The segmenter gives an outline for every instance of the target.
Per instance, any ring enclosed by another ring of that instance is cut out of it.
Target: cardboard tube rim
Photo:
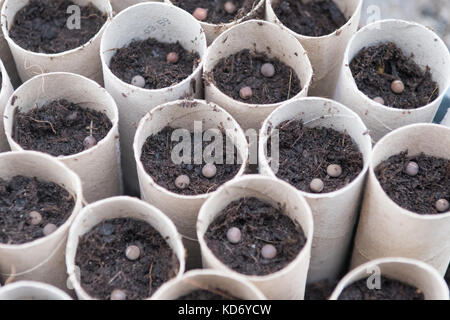
[[[271,281],[275,280],[280,276],[287,273],[293,272],[299,262],[307,258],[310,254],[313,238],[314,226],[312,210],[304,197],[296,191],[294,187],[282,180],[257,174],[259,175],[246,175],[228,182],[220,187],[217,191],[208,198],[202,206],[198,214],[197,227],[197,237],[200,244],[202,255],[206,255],[208,260],[212,261],[216,264],[220,264],[227,270],[227,274],[229,274],[244,278],[255,283]],[[216,257],[216,256],[209,248],[204,239],[204,234],[201,234],[200,228],[200,224],[203,217],[206,214],[205,209],[208,203],[212,202],[222,193],[226,193],[228,188],[233,188],[234,184],[247,181],[248,180],[252,180],[269,181],[273,183],[277,183],[284,188],[291,189],[297,193],[300,206],[306,209],[303,213],[308,221],[310,227],[307,233],[303,228],[306,237],[306,241],[301,251],[297,254],[296,258],[283,268],[271,274],[261,276],[253,275],[247,275],[239,273],[228,266]]]
[[[54,72],[50,73],[46,73],[38,75],[26,81],[18,88],[14,92],[9,99],[5,109],[4,114],[13,114],[19,105],[13,105],[12,103],[15,98],[21,91],[26,90],[28,86],[33,86],[35,81],[36,82],[47,77],[61,76],[66,77],[70,80],[70,78],[78,78],[78,80],[83,81],[92,87],[93,90],[97,90],[99,95],[104,95],[110,102],[107,108],[111,110],[114,116],[112,117],[108,117],[112,124],[111,128],[105,137],[97,143],[94,147],[75,154],[57,157],[58,160],[69,160],[81,157],[90,153],[94,153],[104,144],[117,132],[119,124],[119,113],[117,105],[115,101],[112,97],[109,92],[108,92],[96,82],[84,76],[77,74],[65,72]],[[18,150],[24,150],[20,144],[18,144],[12,136],[12,131],[14,119],[3,118],[5,131],[9,144]],[[11,130],[6,130],[9,126]],[[88,106],[84,108],[90,109]],[[95,103],[88,103],[90,104],[96,104]],[[56,92],[57,88],[55,88]]]
[[[15,1],[13,0],[5,0],[4,4],[1,10],[1,27],[4,37],[10,46],[12,46],[19,51],[25,51],[28,55],[36,57],[47,57],[52,59],[58,57],[66,56],[71,54],[82,50],[100,37],[113,18],[113,10],[109,0],[104,0],[107,7],[107,12],[103,12],[107,14],[107,19],[100,30],[91,38],[87,42],[80,46],[63,52],[57,53],[40,53],[28,50],[20,46],[9,36],[8,23],[8,18],[5,13],[7,5],[10,1]]]
[[[149,112],[140,120],[135,136],[133,147],[134,155],[138,170],[142,170],[152,183],[152,186],[160,192],[167,194],[172,197],[175,197],[181,200],[206,199],[217,192],[218,189],[212,192],[195,195],[185,195],[172,192],[156,183],[151,175],[147,173],[140,159],[142,146],[138,146],[138,139],[141,135],[146,122],[152,119],[152,114],[162,109],[174,107],[180,105],[184,100],[177,100],[163,104],[153,109]],[[204,100],[194,99],[190,101],[206,105],[210,105],[217,110],[216,111],[210,110],[213,112],[219,111],[225,114],[225,116],[229,117],[234,127],[241,131],[240,133],[244,134],[240,126],[231,114],[230,114],[224,109],[218,105],[212,102],[207,102]],[[243,152],[242,157],[247,160],[242,163],[238,172],[229,182],[244,175],[248,159],[248,146],[241,151]],[[192,239],[183,235],[186,239],[197,241],[196,239]]]
[[[152,10],[159,10],[156,8],[163,6],[168,6],[173,7],[180,11],[179,14],[188,15],[197,22],[199,27],[202,29],[200,23],[189,13],[173,5],[162,2],[144,2],[142,3],[138,3],[123,10],[114,17],[108,25],[103,33],[100,45],[100,55],[103,71],[108,73],[109,77],[120,83],[121,85],[130,90],[145,93],[164,94],[169,88],[171,89],[185,86],[185,84],[191,81],[193,75],[201,72],[205,60],[198,51],[201,60],[199,64],[190,74],[190,75],[181,81],[171,86],[157,89],[147,89],[134,86],[124,81],[115,75],[111,70],[104,53],[113,49],[106,49],[105,39],[109,36],[109,30],[118,18],[127,15],[129,11],[136,10],[146,7],[156,7]],[[206,55],[207,49],[206,39],[204,33],[202,33],[202,39],[200,39],[200,44],[203,48],[204,56]],[[130,36],[130,41],[134,39]]]
[[[213,276],[227,280],[235,283],[247,288],[254,293],[257,299],[262,300],[267,300],[263,293],[252,283],[241,276],[236,276],[235,274],[231,274],[225,273],[221,271],[213,269],[199,269],[186,272],[183,277],[170,280],[161,286],[152,298],[156,300],[160,299],[160,296],[165,294],[167,290],[177,286],[187,280],[193,278],[208,278],[209,276]]]
[[[379,265],[392,263],[401,265],[402,264],[412,264],[430,274],[438,282],[442,283],[446,288],[447,285],[442,277],[437,270],[430,265],[422,261],[408,258],[398,257],[386,257],[369,261],[359,266],[352,270],[343,277],[335,288],[329,300],[338,300],[339,297],[344,289],[356,281],[358,281],[359,274],[365,271],[370,266],[379,266]],[[447,301],[449,298],[449,292],[450,291],[446,290]],[[364,279],[364,276],[359,278]],[[445,296],[444,292],[441,293]]]
[[[375,174],[375,165],[371,159],[369,169],[369,174],[375,183],[374,185],[385,197],[387,201],[396,206],[398,210],[390,214],[398,214],[405,215],[410,218],[421,220],[438,220],[450,218],[450,209],[447,213],[433,214],[420,214],[406,209],[400,206],[392,200],[386,192],[385,192]],[[419,124],[414,124],[402,127],[395,130],[384,136],[375,146],[372,153],[372,159],[380,147],[381,149],[383,145],[387,141],[393,136],[412,130],[419,130],[422,128],[435,128],[443,131],[447,131],[450,136],[450,128],[441,125],[435,124],[421,123]],[[400,152],[404,150],[400,150]]]
[[[260,104],[256,103],[252,104],[239,101],[226,94],[221,90],[212,82],[208,82],[205,86],[210,86],[224,99],[228,100],[229,103],[239,107],[246,108],[267,109],[274,108],[286,102],[292,101],[302,94],[306,96],[312,82],[313,76],[313,70],[311,62],[308,57],[305,49],[292,34],[287,33],[286,36],[291,37],[297,42],[299,51],[298,54],[298,58],[302,57],[306,57],[305,63],[308,65],[308,81],[305,83],[301,83],[302,89],[294,96],[287,100],[284,100],[280,102],[268,104]],[[208,49],[205,59],[204,69],[203,73],[204,75],[213,70],[219,60],[213,65],[209,66],[208,60],[212,47],[222,43],[228,38],[228,33],[232,32],[236,29],[249,24],[269,25],[273,28],[280,28],[282,32],[287,32],[280,26],[271,22],[252,19],[233,26],[219,35],[211,44]],[[301,77],[297,74],[300,79]]]
[[[54,238],[64,238],[63,234],[67,232],[70,226],[76,217],[73,212],[78,209],[82,208],[83,195],[82,190],[82,184],[80,179],[77,174],[76,174],[64,164],[56,158],[41,152],[31,151],[13,151],[0,154],[0,158],[13,158],[17,156],[24,157],[31,157],[40,158],[49,162],[49,166],[58,166],[61,170],[65,170],[68,177],[74,181],[75,190],[68,190],[67,187],[63,187],[73,196],[76,197],[73,210],[71,214],[65,222],[54,232],[47,236],[42,237],[26,243],[20,244],[0,244],[0,248],[15,250],[19,250],[28,249],[32,247],[41,245],[49,240],[54,241]]]
[[[106,202],[133,202],[137,205],[145,207],[147,215],[155,215],[159,220],[164,221],[171,233],[177,236],[172,238],[172,241],[179,247],[175,248],[169,243],[167,243],[177,257],[179,264],[179,269],[177,274],[173,279],[179,278],[185,273],[186,254],[181,237],[175,225],[161,210],[146,202],[137,198],[126,196],[118,196],[97,201],[88,205],[81,210],[76,218],[75,218],[69,231],[67,242],[67,248],[71,247],[76,243],[74,250],[75,254],[72,260],[69,254],[69,250],[66,249],[65,260],[67,270],[68,278],[77,294],[80,293],[84,298],[88,298],[94,300],[98,300],[87,293],[81,284],[81,281],[78,281],[75,271],[75,258],[79,243],[78,239],[80,235],[74,230],[80,225],[82,225],[84,216],[91,214],[91,209],[99,208]],[[161,235],[160,231],[154,227],[148,222],[142,219],[138,219],[150,225]],[[177,253],[179,248],[183,249],[183,253],[181,257]],[[98,223],[90,228],[91,231]],[[85,231],[84,235],[89,231]],[[154,294],[160,289],[158,288]]]
[[[350,17],[344,25],[329,34],[317,37],[312,36],[308,36],[297,33],[289,28],[281,22],[273,9],[272,4],[272,0],[265,0],[266,2],[266,10],[270,10],[269,9],[273,11],[273,16],[276,17],[277,22],[281,25],[288,31],[296,37],[302,40],[309,40],[307,39],[316,40],[321,40],[329,38],[341,32],[341,30],[350,26],[352,22],[351,21],[354,14],[362,9],[363,4],[363,0],[359,0],[358,6],[355,9]]]
[[[292,105],[303,102],[314,101],[322,101],[327,102],[345,111],[353,116],[355,121],[359,123],[362,127],[367,128],[361,118],[353,111],[339,102],[330,99],[318,97],[303,97],[285,103],[272,112],[264,122],[259,137],[258,159],[261,166],[270,167],[268,164],[267,159],[264,153],[264,147],[270,135],[267,134],[267,130],[271,124],[270,121],[272,119],[273,115],[283,111],[284,108],[288,108]],[[370,167],[371,160],[367,161],[364,161],[363,168],[356,178],[348,184],[342,188],[331,192],[318,194],[312,193],[297,189],[297,191],[304,196],[311,199],[316,199],[333,198],[353,187],[357,183],[366,178],[366,175]],[[372,145],[371,139],[369,134],[367,134],[366,139],[368,144]],[[277,178],[273,171],[269,170],[268,174],[272,177]],[[371,151],[368,156],[368,160],[372,158],[373,150],[371,147]],[[301,108],[298,108],[298,114],[301,114]],[[339,118],[339,115],[335,116]]]
[[[442,49],[447,49],[447,60],[450,64],[450,54],[445,43],[435,32],[423,25],[415,22],[398,19],[385,19],[370,23],[359,30],[351,37],[344,54],[343,69],[351,75],[351,71],[349,66],[351,61],[349,57],[349,53],[352,47],[354,40],[366,31],[378,25],[389,24],[395,23],[396,24],[403,25],[405,28],[410,27],[417,27],[430,34],[430,37],[434,37],[438,43],[442,46]],[[371,108],[376,107],[391,113],[401,114],[406,110],[404,109],[389,107],[375,102],[362,92],[357,86],[353,76],[351,76],[349,83],[355,91],[366,103]],[[440,89],[439,95],[435,100],[431,101],[426,105],[414,109],[410,109],[407,111],[413,112],[422,110],[432,108],[434,102],[445,97],[446,93],[450,87],[450,77],[448,77],[448,82],[446,87]]]
[[[0,296],[7,295],[16,290],[21,289],[25,289],[30,288],[34,290],[42,291],[44,294],[48,293],[53,296],[59,296],[61,300],[73,300],[67,293],[56,287],[46,283],[34,281],[21,280],[23,281],[14,282],[6,285],[0,288]],[[14,299],[17,300],[19,299]]]

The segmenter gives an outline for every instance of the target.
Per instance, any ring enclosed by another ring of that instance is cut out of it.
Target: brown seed
[[[169,52],[166,57],[167,62],[169,63],[176,64],[178,62],[179,58],[179,57],[178,53],[174,52]]]
[[[57,226],[54,224],[50,223],[48,224],[43,228],[43,232],[44,236],[48,236],[49,235],[57,230]]]
[[[419,170],[419,166],[416,162],[410,161],[407,165],[405,169],[406,174],[408,174],[410,176],[416,176],[418,174]]]
[[[245,100],[246,100],[252,97],[252,91],[251,87],[247,86],[241,88],[239,93],[241,98]]]
[[[372,100],[380,104],[384,105],[385,103],[384,99],[381,97],[377,97]]]
[[[311,181],[310,186],[311,191],[315,193],[321,193],[323,191],[324,187],[324,182],[320,179],[316,178]]]
[[[262,65],[260,71],[262,75],[269,78],[274,76],[275,72],[275,68],[274,68],[273,64],[269,63],[266,63]]]
[[[240,242],[242,238],[242,235],[240,229],[235,227],[231,227],[227,232],[227,238],[230,243],[236,244]]]
[[[95,146],[97,144],[97,140],[93,136],[89,136],[85,138],[83,142],[83,145],[86,150],[91,148]]]
[[[126,300],[126,295],[124,291],[119,289],[116,289],[112,291],[111,295],[110,300]]]
[[[178,189],[184,189],[188,187],[190,183],[190,178],[186,175],[181,175],[177,177],[175,181],[175,184]]]
[[[214,164],[210,163],[207,163],[202,169],[202,173],[204,177],[209,179],[213,178],[216,174],[217,172],[217,168]]]
[[[275,258],[277,254],[277,250],[273,245],[269,244],[264,246],[263,247],[261,251],[261,255],[266,259],[271,259]]]
[[[399,94],[403,93],[405,89],[404,83],[400,80],[394,80],[391,85],[391,89],[394,93]]]
[[[340,176],[341,176],[342,172],[342,167],[340,165],[336,164],[330,164],[327,168],[327,174],[331,177],[336,178]]]
[[[126,258],[133,261],[138,259],[140,256],[140,251],[139,247],[138,247],[134,245],[131,245],[127,247],[125,251]]]
[[[440,199],[436,202],[435,206],[438,212],[445,212],[449,210],[450,205],[448,200],[444,199]]]
[[[33,211],[29,213],[29,218],[30,216],[31,221],[30,221],[32,225],[39,225],[42,221],[42,216],[39,212],[35,211]]]
[[[236,5],[231,1],[226,1],[224,5],[224,9],[227,13],[232,14],[236,11]]]
[[[140,75],[137,75],[133,77],[131,81],[131,84],[137,87],[143,88],[145,86],[146,82],[145,78]]]
[[[193,15],[197,20],[202,21],[206,20],[208,11],[206,10],[208,9],[200,8],[199,7],[194,10]]]

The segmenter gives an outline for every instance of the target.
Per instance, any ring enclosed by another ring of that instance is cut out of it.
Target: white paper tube
[[[298,41],[290,34],[279,26],[272,23],[260,21],[252,20],[235,26],[220,35],[209,48],[205,61],[204,73],[206,78],[212,71],[219,61],[245,49],[249,49],[252,52],[262,52],[271,58],[277,58],[283,63],[292,68],[295,73],[299,78],[302,90],[290,99],[307,96],[312,76],[312,68],[306,52]],[[206,100],[214,102],[221,106],[231,114],[238,122],[244,130],[251,129],[258,130],[265,119],[272,111],[282,104],[282,102],[273,104],[250,104],[238,101],[220,91],[216,85],[206,79],[205,88],[205,94]]]
[[[409,155],[416,155],[421,153],[440,158],[450,159],[450,128],[432,124],[415,124],[398,129],[387,135],[377,143],[374,149],[370,165],[367,184],[364,197],[360,220],[356,237],[352,260],[352,268],[371,260],[384,257],[400,256],[420,260],[432,265],[444,276],[450,261],[450,212],[442,214],[423,215],[412,212],[397,205],[384,191],[375,174],[375,168],[382,162],[395,155],[407,150]]]
[[[101,37],[112,16],[112,8],[108,0],[73,0],[73,2],[81,6],[91,3],[99,9],[103,13],[107,15],[107,20],[103,26],[96,35],[85,44],[77,48],[60,53],[54,54],[38,53],[24,49],[15,43],[13,39],[9,36],[9,31],[13,24],[16,13],[29,3],[29,0],[5,0],[1,13],[1,22],[3,34],[8,43],[16,64],[17,70],[22,81],[25,81],[37,75],[52,72],[71,72],[83,75],[102,84],[102,76],[99,51]]]
[[[10,78],[13,85],[14,86],[18,86],[21,82],[18,73],[16,69],[15,63],[10,50],[8,44],[6,40],[3,36],[3,35],[4,34],[0,35],[0,58],[2,61],[8,73]],[[0,0],[0,9],[3,5],[5,0]]]
[[[294,119],[301,120],[307,127],[322,127],[331,128],[340,132],[346,132],[355,142],[363,156],[364,166],[359,175],[350,183],[343,188],[330,193],[320,194],[298,191],[304,196],[311,207],[314,218],[314,237],[311,255],[311,263],[309,271],[308,282],[313,282],[326,279],[335,280],[344,270],[350,251],[351,242],[356,221],[363,188],[369,164],[372,148],[371,140],[367,133],[367,129],[357,114],[339,103],[328,99],[311,97],[298,99],[287,103],[278,108],[266,119],[260,132],[259,147],[259,165],[261,173],[272,177],[276,176],[265,155],[265,146],[272,133],[282,122]]]
[[[29,281],[20,281],[18,282],[12,283],[5,286],[0,289],[0,300],[72,300],[69,295],[63,291],[51,285],[39,282]]]
[[[113,9],[116,14],[125,9],[131,6],[139,3],[148,2],[161,2],[164,0],[110,0],[111,4]]]
[[[381,276],[396,280],[417,288],[422,291],[426,300],[449,300],[449,291],[446,283],[441,275],[433,268],[427,264],[417,260],[402,258],[389,257],[370,261],[353,270],[344,277],[339,283],[330,298],[330,300],[337,300],[345,288],[357,281],[375,275],[374,272],[380,272]]]
[[[416,23],[397,20],[384,20],[367,25],[357,32],[352,38],[346,50],[334,98],[358,113],[370,130],[372,138],[376,141],[380,140],[384,135],[397,128],[414,123],[426,123],[432,121],[446,93],[450,87],[450,53],[444,42],[430,29]],[[433,80],[439,85],[439,97],[427,105],[414,109],[401,109],[388,107],[375,102],[358,89],[350,68],[350,64],[354,57],[365,47],[373,46],[384,42],[394,42],[403,52],[407,56],[414,55],[413,60],[424,69],[429,66]]]
[[[278,24],[295,36],[307,52],[314,70],[314,77],[309,91],[309,95],[326,97],[331,98],[335,90],[341,65],[346,47],[351,37],[357,30],[361,16],[362,0],[334,0],[337,6],[348,20],[346,24],[332,33],[324,36],[318,37],[307,36],[296,33],[288,28],[279,20],[274,11],[274,7],[278,4],[279,0],[266,0],[266,20]]]
[[[214,292],[222,293],[229,297],[245,300],[266,300],[265,296],[249,281],[241,277],[214,270],[194,270],[185,274],[180,278],[172,280],[161,286],[152,298],[155,300],[175,300],[197,290],[210,290]]]
[[[127,197],[114,197],[96,202],[87,206],[82,210],[70,229],[66,251],[66,264],[70,282],[74,288],[79,299],[84,300],[91,300],[95,299],[84,290],[77,275],[75,261],[80,237],[89,232],[97,225],[106,220],[121,218],[131,218],[146,222],[154,228],[166,241],[177,257],[179,262],[179,270],[176,277],[179,278],[183,275],[185,268],[185,250],[183,246],[181,238],[175,226],[166,215],[156,208],[142,201],[135,198]]]
[[[202,83],[201,74],[203,63],[203,58],[207,50],[205,36],[198,21],[185,11],[174,6],[155,2],[148,2],[129,7],[116,16],[105,32],[101,45],[101,55],[106,89],[111,93],[118,105],[120,114],[120,127],[122,158],[122,168],[124,176],[125,189],[130,193],[138,194],[139,188],[132,146],[137,125],[142,117],[153,108],[161,104],[188,96],[201,97],[202,93]],[[202,61],[189,77],[177,84],[167,88],[151,90],[135,87],[121,80],[113,74],[109,68],[110,62],[115,53],[115,49],[125,47],[134,39],[146,39],[151,37],[165,43],[179,42],[188,51],[197,52]]]
[[[54,182],[64,188],[74,197],[75,205],[69,218],[54,232],[49,235],[27,243],[16,245],[0,244],[0,276],[5,280],[11,276],[16,280],[29,280],[45,282],[66,290],[66,277],[64,258],[64,250],[68,232],[70,225],[82,207],[82,188],[80,179],[72,170],[51,156],[42,153],[30,151],[0,153],[0,177],[5,180],[9,180],[15,176],[20,175],[28,177],[35,177],[44,181]]]
[[[313,219],[310,207],[305,200],[296,189],[281,180],[258,175],[249,175],[229,182],[224,185],[206,201],[200,210],[197,225],[197,234],[201,248],[203,267],[215,269],[230,274],[243,277],[253,283],[269,299],[303,299],[310,258],[313,233]],[[237,273],[219,260],[207,246],[204,236],[210,225],[231,202],[245,197],[255,197],[276,206],[283,205],[285,212],[293,221],[301,226],[307,239],[305,245],[294,260],[282,269],[272,274],[261,276],[249,276]]]
[[[10,149],[5,133],[3,122],[4,111],[8,101],[14,90],[12,85],[7,71],[4,65],[0,59],[0,69],[2,77],[0,96],[0,153],[2,152],[9,151]]]

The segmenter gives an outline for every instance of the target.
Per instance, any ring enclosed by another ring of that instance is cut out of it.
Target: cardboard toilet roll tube
[[[12,137],[14,126],[14,116],[17,108],[22,112],[27,112],[37,106],[40,107],[49,102],[60,99],[66,99],[70,102],[79,104],[82,108],[87,108],[104,113],[111,121],[112,127],[106,136],[93,147],[77,154],[66,156],[61,156],[57,158],[78,174],[82,180],[85,199],[90,202],[121,194],[120,156],[118,126],[118,110],[115,102],[109,93],[95,82],[82,76],[68,73],[51,73],[34,77],[25,83],[14,92],[7,105],[5,111],[4,125],[8,141],[12,151],[24,150]]]
[[[443,126],[431,124],[415,124],[398,129],[387,135],[375,145],[370,165],[367,182],[355,244],[352,260],[352,268],[371,260],[384,257],[400,256],[424,261],[434,267],[444,276],[450,261],[450,213],[421,215],[410,211],[399,206],[385,193],[375,174],[375,170],[378,165],[389,158],[402,152],[408,150],[408,155],[416,155],[422,153],[439,158],[450,159],[450,128]]]
[[[102,82],[102,76],[100,60],[98,53],[99,51],[101,37],[112,16],[112,8],[108,0],[73,0],[74,3],[81,6],[91,3],[101,11],[107,15],[107,20],[103,26],[96,35],[80,47],[60,53],[53,54],[39,53],[24,49],[17,44],[9,35],[9,31],[13,24],[16,13],[29,3],[29,0],[5,0],[1,13],[1,22],[3,34],[10,47],[20,77],[23,82],[37,75],[52,72],[71,72],[83,75],[100,83]]]
[[[143,221],[149,224],[164,238],[177,257],[179,262],[179,270],[176,277],[180,278],[183,274],[185,270],[185,250],[183,246],[181,238],[175,226],[166,215],[156,208],[136,198],[122,196],[107,199],[96,202],[87,206],[82,210],[70,229],[66,250],[66,264],[70,282],[74,288],[79,299],[84,300],[91,300],[95,299],[84,290],[80,282],[79,273],[77,276],[75,260],[80,237],[89,232],[96,226],[106,220],[121,218],[129,218]]]
[[[311,210],[305,199],[293,187],[281,180],[259,175],[249,175],[229,182],[224,185],[206,201],[200,210],[197,225],[197,235],[199,240],[204,268],[215,269],[230,274],[243,277],[253,283],[268,299],[299,300],[303,299],[309,265],[313,233],[313,219]],[[307,241],[295,259],[282,269],[272,274],[261,276],[249,276],[238,273],[227,266],[217,258],[207,245],[204,236],[210,225],[230,203],[246,197],[255,197],[276,207],[283,206],[285,214],[301,226],[305,234]]]
[[[82,188],[80,179],[75,173],[62,163],[49,155],[32,151],[0,153],[0,177],[5,180],[9,180],[18,175],[29,177],[35,177],[43,181],[53,182],[64,188],[74,197],[75,205],[69,218],[54,232],[49,235],[24,244],[0,244],[0,278],[6,280],[11,276],[16,280],[28,280],[39,281],[51,284],[64,290],[67,278],[64,260],[64,252],[69,226],[82,207]]]
[[[9,46],[5,38],[1,35],[0,36],[0,58],[2,61],[9,75],[11,82],[14,86],[18,86],[20,83],[20,79],[17,72],[14,60],[11,53]],[[0,9],[3,5],[5,0],[0,0]]]
[[[251,11],[241,18],[233,20],[232,22],[216,24],[201,21],[200,23],[205,33],[208,45],[209,45],[222,33],[232,27],[242,22],[264,16],[264,4],[265,0],[255,0],[255,4]],[[170,0],[165,0],[166,3],[173,4]]]
[[[180,278],[172,280],[161,286],[152,298],[155,300],[176,300],[196,290],[209,290],[214,293],[232,298],[237,298],[243,300],[266,300],[265,296],[252,283],[245,279],[231,274],[227,274],[216,270],[193,270],[185,274]]]
[[[12,283],[0,288],[0,300],[72,300],[68,294],[61,290],[55,287],[48,284],[39,282],[31,281],[21,281]]]
[[[346,47],[351,37],[357,30],[361,16],[362,0],[333,0],[348,20],[342,27],[330,34],[318,37],[307,36],[299,34],[290,29],[284,25],[282,23],[275,14],[274,9],[280,0],[266,0],[266,20],[278,24],[295,36],[307,52],[314,70],[314,77],[309,91],[309,95],[326,97],[331,98],[336,87],[340,69]]]
[[[252,52],[260,52],[264,53],[271,58],[276,58],[291,68],[299,78],[302,89],[299,93],[290,97],[290,99],[307,96],[312,76],[312,67],[307,55],[301,44],[290,34],[281,27],[272,23],[254,20],[251,20],[235,26],[220,35],[209,48],[205,61],[204,73],[205,83],[205,94],[206,100],[214,102],[221,106],[231,114],[238,122],[244,130],[251,129],[258,130],[265,119],[271,112],[284,102],[269,104],[250,104],[235,100],[231,97],[220,91],[213,81],[213,76],[212,71],[219,61],[245,49],[249,49]]]
[[[203,100],[179,100],[159,106],[147,114],[141,121],[137,130],[134,143],[134,152],[138,173],[142,199],[162,210],[175,224],[182,235],[188,252],[188,268],[199,267],[201,263],[199,246],[197,241],[196,226],[198,212],[203,203],[215,192],[205,194],[193,195],[183,195],[172,192],[158,185],[145,170],[141,160],[142,148],[148,137],[158,133],[167,126],[186,129],[194,131],[194,122],[202,121],[202,130],[215,129],[223,129],[235,146],[242,163],[236,177],[243,175],[246,169],[248,154],[248,147],[245,134],[234,119],[223,109],[212,103],[207,103]]]
[[[2,152],[9,151],[10,149],[5,133],[3,122],[4,110],[10,97],[14,91],[13,87],[9,78],[8,73],[2,61],[0,60],[1,81],[0,102],[0,153]]]
[[[422,291],[426,300],[449,300],[449,290],[442,276],[431,266],[421,261],[411,259],[396,257],[389,257],[370,261],[353,270],[349,273],[341,280],[332,294],[329,300],[337,300],[344,289],[353,283],[362,279],[378,275],[384,276],[393,280],[396,280],[415,287]]]
[[[346,50],[334,98],[358,113],[370,130],[372,138],[376,141],[380,140],[384,135],[397,128],[414,123],[431,123],[446,93],[450,87],[450,53],[444,42],[430,29],[417,23],[398,20],[383,20],[368,25],[357,32],[352,38]],[[439,86],[439,97],[425,106],[407,110],[388,107],[375,102],[358,89],[349,65],[362,48],[393,41],[403,52],[407,56],[414,55],[413,60],[424,70],[429,65],[432,78]]]
[[[120,127],[122,158],[122,165],[125,187],[128,193],[138,194],[139,188],[132,146],[137,125],[142,117],[153,108],[161,104],[183,98],[187,96],[201,97],[203,84],[201,78],[203,63],[203,58],[207,49],[205,35],[198,21],[185,11],[175,6],[156,2],[148,2],[135,5],[124,10],[116,16],[106,30],[101,43],[101,55],[106,89],[111,93],[118,105],[120,114]],[[188,51],[197,52],[201,60],[199,65],[190,76],[177,84],[166,88],[152,90],[135,87],[123,81],[114,75],[109,67],[110,62],[115,53],[115,49],[127,46],[134,39],[143,39],[153,38],[165,43],[179,42]]]
[[[110,0],[112,8],[116,14],[125,9],[133,5],[144,2],[161,2],[164,0]]]
[[[346,132],[355,142],[363,156],[364,164],[362,170],[354,180],[343,188],[330,193],[316,194],[303,191],[299,191],[306,199],[312,210],[314,219],[314,237],[311,255],[311,264],[309,269],[308,282],[313,282],[327,279],[334,280],[339,277],[347,262],[361,198],[372,149],[371,139],[367,134],[367,129],[361,119],[354,112],[337,102],[323,98],[310,97],[294,100],[283,105],[277,109],[266,119],[260,132],[259,147],[259,163],[260,173],[273,177],[277,177],[273,170],[278,170],[277,166],[272,168],[272,159],[268,160],[265,153],[268,139],[274,131],[282,122],[294,119],[301,120],[307,127],[322,127],[331,128],[340,132]]]

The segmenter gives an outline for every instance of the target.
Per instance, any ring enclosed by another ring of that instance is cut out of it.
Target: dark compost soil
[[[212,75],[207,75],[207,80],[214,83],[222,92],[236,100],[252,104],[271,104],[281,102],[290,99],[299,93],[302,89],[301,84],[294,70],[277,59],[270,58],[263,53],[251,53],[247,48],[233,55],[219,61],[212,71]],[[264,77],[261,73],[261,66],[265,63],[271,63],[275,68],[275,74],[271,77]],[[253,94],[250,98],[245,100],[240,97],[240,89],[246,86],[251,87]]]
[[[76,154],[85,150],[83,143],[86,137],[92,135],[98,143],[105,137],[112,128],[112,124],[106,114],[90,109],[84,108],[77,104],[62,99],[49,102],[39,108],[34,108],[26,113],[22,113],[17,107],[14,120],[13,139],[25,149],[44,152],[54,156],[66,156]]]
[[[369,289],[367,285],[367,279],[363,279],[356,282],[345,288],[339,297],[339,300],[424,300],[424,295],[420,290],[414,287],[395,280],[390,279],[385,277],[381,277],[381,290],[373,289]]]
[[[293,185],[298,189],[307,192],[311,192],[310,188],[310,184],[313,179],[318,178],[324,182],[324,188],[323,193],[333,192],[344,187],[356,178],[362,170],[363,166],[363,159],[358,147],[353,140],[348,134],[339,132],[330,128],[320,127],[308,128],[300,120],[292,120],[281,123],[277,128],[279,131],[279,168],[277,176]],[[336,178],[330,177],[327,173],[327,167],[331,164],[339,164],[342,168],[342,174]],[[270,156],[271,143],[269,138],[268,147]]]
[[[379,97],[383,98],[385,106],[402,109],[415,109],[426,105],[435,100],[439,95],[439,85],[433,80],[428,66],[423,70],[414,61],[414,56],[405,56],[401,49],[397,47],[395,43],[390,42],[364,48],[351,60],[350,67],[355,81],[359,90],[372,99]],[[405,86],[405,91],[401,94],[396,94],[391,89],[391,85],[394,80],[401,80]]]
[[[31,0],[28,5],[21,9],[16,15],[12,26],[9,32],[10,37],[21,47],[34,52],[52,54],[59,53],[80,47],[86,43],[97,34],[107,20],[107,16],[92,4],[80,8],[80,29],[73,28],[69,29],[70,22],[73,21],[70,18],[73,13],[67,13],[68,7],[75,4],[69,0]]]
[[[306,242],[306,237],[301,227],[294,222],[280,210],[267,203],[255,198],[243,198],[229,204],[215,220],[210,225],[204,236],[206,243],[216,257],[232,269],[242,274],[249,275],[267,275],[282,269],[296,258]],[[242,240],[237,244],[230,243],[227,238],[227,231],[234,226],[240,229],[242,234]],[[276,247],[278,253],[276,257],[270,260],[262,257],[261,250],[265,244],[270,244]]]
[[[193,155],[196,149],[202,146],[202,150],[206,152],[205,148],[213,142],[205,141],[201,141],[197,143],[193,133],[191,131],[191,164],[186,163],[176,164],[171,158],[173,147],[182,142],[172,141],[172,134],[176,129],[166,127],[157,134],[148,137],[142,149],[141,160],[146,171],[153,179],[157,184],[170,191],[185,195],[197,195],[211,192],[217,189],[220,185],[233,178],[239,171],[242,162],[235,147],[234,152],[233,164],[226,164],[227,147],[225,142],[227,139],[226,135],[222,133],[223,141],[223,158],[222,164],[215,163],[217,170],[216,175],[210,179],[205,178],[202,174],[202,169],[205,163],[203,158],[202,164],[195,164]],[[176,187],[175,182],[176,178],[181,175],[187,175],[190,179],[190,183],[188,187],[182,190]]]
[[[224,293],[217,289],[213,290],[215,291],[203,290],[197,290],[190,292],[190,293],[179,298],[176,300],[235,300],[237,299],[233,297],[228,294]]]
[[[41,181],[36,178],[32,178],[21,176],[15,176],[11,180],[6,181],[0,178],[0,243],[9,244],[23,244],[44,237],[43,230],[47,224],[53,224],[59,227],[69,218],[75,205],[75,201],[72,195],[66,190],[60,186],[52,182]],[[42,222],[37,225],[31,224],[31,219],[29,213],[34,211],[39,212],[42,217]]]
[[[131,84],[131,80],[137,75],[143,76],[146,81],[144,89],[159,89],[169,87],[182,81],[188,77],[196,69],[200,62],[199,54],[193,52],[189,52],[182,47],[179,43],[162,43],[152,38],[144,40],[137,40],[133,41],[126,47],[118,49],[112,58],[110,64],[110,68],[113,73],[124,82]],[[170,63],[166,61],[167,54],[171,52],[176,52],[179,57],[178,63]]]
[[[127,296],[127,300],[145,299],[149,297],[165,282],[176,276],[179,269],[179,262],[173,251],[159,233],[147,223],[142,221],[128,218],[118,218],[105,221],[95,227],[91,231],[80,237],[76,257],[76,265],[80,266],[82,287],[92,296],[101,299],[110,299],[111,292],[115,289],[123,290]],[[128,260],[125,254],[126,248],[131,245],[140,247],[140,257],[134,261]]]
[[[422,153],[414,156],[408,156],[408,151],[393,156],[379,164],[375,169],[375,173],[383,189],[392,200],[402,207],[413,212],[420,214],[439,214],[435,207],[436,200],[445,199],[450,201],[450,160],[428,156]],[[405,171],[406,166],[411,161],[416,162],[419,166],[419,173],[415,176],[410,176]]]
[[[336,281],[324,280],[312,283],[306,285],[305,298],[305,300],[328,300],[331,295],[333,292],[338,282]]]
[[[307,3],[304,3],[300,0],[280,0],[278,4],[273,10],[279,19],[286,27],[299,34],[307,36],[318,37],[330,34],[347,23],[347,19],[334,2],[330,0],[316,1],[311,1]]]

